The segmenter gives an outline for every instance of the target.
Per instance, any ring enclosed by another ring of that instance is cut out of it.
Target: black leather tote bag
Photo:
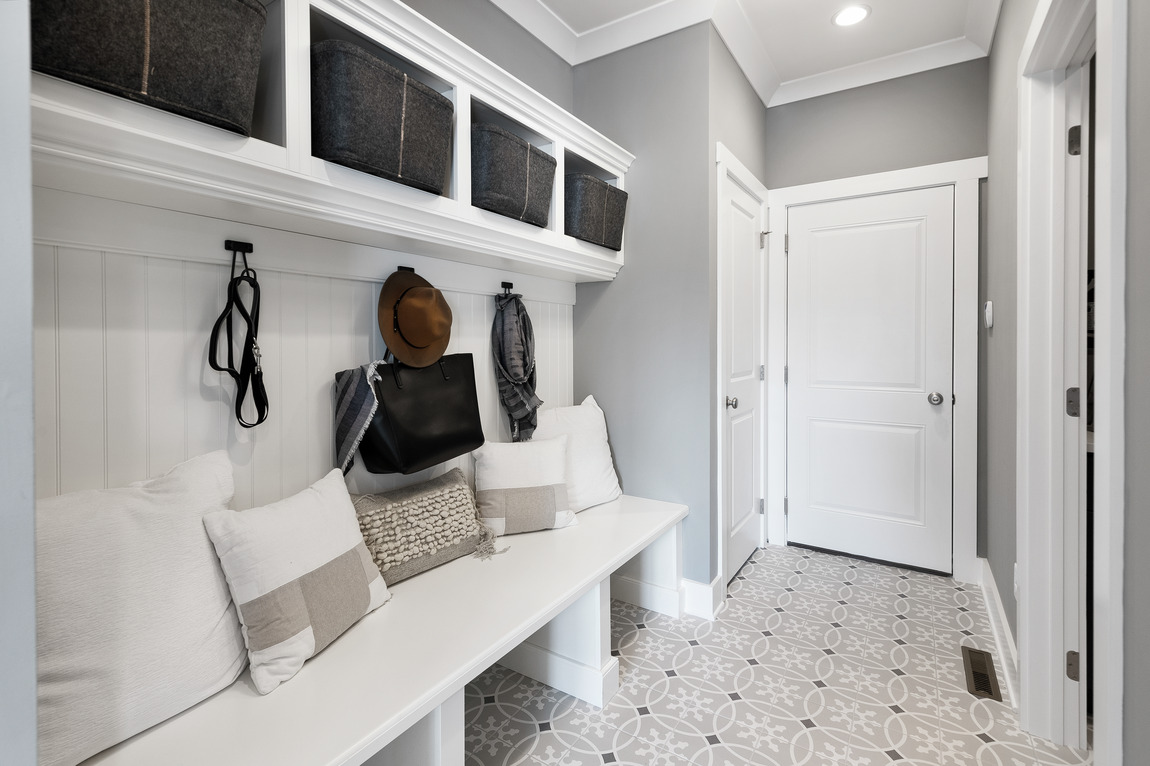
[[[359,445],[360,455],[368,471],[375,473],[415,473],[476,449],[484,443],[477,398],[473,357],[468,353],[442,356],[439,361],[423,368],[415,368],[396,362],[377,367],[379,379],[375,384],[379,406]]]

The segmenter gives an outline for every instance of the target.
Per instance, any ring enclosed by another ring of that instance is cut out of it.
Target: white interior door
[[[719,453],[722,563],[725,583],[732,578],[761,543],[762,518],[760,511],[762,464],[762,386],[760,372],[763,361],[763,285],[766,218],[766,189],[745,168],[720,148],[719,177],[719,219],[718,248],[720,372],[719,380],[721,436]]]
[[[952,572],[952,422],[954,197],[952,185],[791,207],[788,211],[788,309],[787,536],[789,542],[947,573]]]

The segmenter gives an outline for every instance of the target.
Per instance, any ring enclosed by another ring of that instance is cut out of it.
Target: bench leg
[[[366,766],[464,766],[465,756],[465,695],[463,689],[459,689],[437,708],[413,725],[366,762]]]
[[[619,663],[610,653],[610,581],[606,580],[593,587],[590,591],[504,657],[499,663],[517,672],[577,697],[600,708],[615,694],[619,685]]]
[[[682,547],[680,531],[681,524],[676,525],[617,570],[612,577],[612,587],[615,598],[670,616],[677,619],[683,615],[682,580]]]

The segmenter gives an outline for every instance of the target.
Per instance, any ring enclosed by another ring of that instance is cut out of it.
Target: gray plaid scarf
[[[519,294],[502,294],[495,296],[496,312],[492,328],[492,347],[500,399],[509,416],[512,439],[517,442],[530,440],[537,422],[536,411],[543,402],[535,395],[536,373],[534,354],[534,337],[531,321]]]

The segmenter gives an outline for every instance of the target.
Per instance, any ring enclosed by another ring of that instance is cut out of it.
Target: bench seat
[[[299,674],[267,696],[257,694],[247,673],[229,687],[187,711],[87,760],[88,764],[147,766],[158,764],[261,764],[313,766],[401,763],[411,765],[464,763],[463,686],[508,654],[509,666],[551,685],[564,685],[549,674],[568,665],[603,675],[603,693],[564,689],[600,705],[618,686],[618,663],[609,653],[610,576],[625,565],[632,572],[679,566],[679,523],[688,511],[681,505],[625,496],[579,514],[576,526],[501,538],[498,545],[510,550],[485,562],[466,556],[393,586],[391,602],[364,618],[303,667]],[[641,561],[647,548],[660,551],[657,562]],[[678,570],[663,575],[677,579]]]

